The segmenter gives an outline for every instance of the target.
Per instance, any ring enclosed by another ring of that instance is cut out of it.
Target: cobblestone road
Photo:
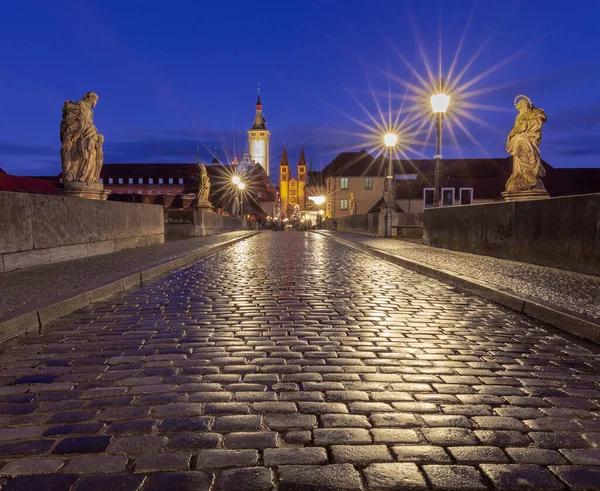
[[[532,264],[434,247],[415,242],[403,240],[390,240],[363,235],[339,232],[322,232],[402,257],[423,263],[437,269],[442,269],[490,284],[503,291],[513,292],[520,297],[536,301],[541,301],[560,308],[600,319],[600,276],[595,276]]]
[[[261,490],[540,489],[600,489],[600,356],[546,331],[542,325],[473,296],[459,294],[447,285],[351,250],[320,235],[297,233],[263,233],[147,286],[63,318],[54,331],[0,354],[0,480],[3,490]]]

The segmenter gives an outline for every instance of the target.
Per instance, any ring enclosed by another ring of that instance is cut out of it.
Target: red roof
[[[52,182],[31,177],[17,176],[4,173],[0,173],[0,190],[10,192],[19,192],[39,194],[47,194],[58,195],[59,193],[58,187]]]

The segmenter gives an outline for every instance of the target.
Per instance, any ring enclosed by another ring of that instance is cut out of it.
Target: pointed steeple
[[[286,146],[284,143],[284,147],[280,164],[280,168],[282,166],[289,166],[287,154]]]
[[[254,122],[253,126],[250,130],[266,130],[266,121],[264,118],[262,110],[262,105],[260,97],[260,85],[258,91],[258,96],[256,106],[256,113]]]
[[[302,143],[301,149],[300,158],[299,156],[298,166],[302,166],[306,167],[306,164],[304,150],[303,144]]]

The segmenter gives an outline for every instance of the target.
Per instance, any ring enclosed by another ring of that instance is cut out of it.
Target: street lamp
[[[448,108],[451,96],[444,93],[444,83],[443,78],[440,78],[438,86],[438,93],[431,96],[430,99],[431,105],[436,121],[436,155],[433,157],[436,159],[435,174],[434,207],[439,207],[441,200],[441,161],[442,157],[441,152],[442,128],[442,119]]]
[[[308,198],[317,206],[318,211],[317,226],[320,227],[321,225],[322,217],[324,214],[324,212],[321,207],[326,201],[326,197],[321,195],[322,196],[312,196]]]
[[[388,170],[386,178],[387,188],[385,226],[384,236],[388,238],[392,236],[392,217],[395,207],[393,204],[395,201],[395,191],[392,159],[393,151],[397,141],[397,134],[391,132],[384,135],[384,143],[389,151]]]
[[[241,180],[240,176],[236,175],[234,175],[231,180],[234,187],[239,189],[238,186],[241,181]],[[238,208],[239,202],[238,197],[238,193],[239,192],[235,191],[234,202],[234,208],[236,212],[236,217],[239,212]]]
[[[240,181],[236,184],[239,190],[240,196],[240,211],[242,219],[243,220],[244,219],[243,208],[243,191],[245,188],[245,183],[238,179]]]

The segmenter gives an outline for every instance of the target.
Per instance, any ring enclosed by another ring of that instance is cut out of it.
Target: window
[[[172,193],[172,191],[167,191],[167,194],[171,195]]]
[[[113,178],[109,178],[108,180],[109,184],[113,184],[114,183],[114,179]]]
[[[133,184],[133,178],[129,178],[128,181],[129,184]]]
[[[153,193],[153,191],[152,190],[148,190],[147,193],[147,194],[152,195]]]
[[[178,184],[182,184],[184,183],[184,179],[183,178],[179,178],[178,182],[180,183]]]
[[[104,179],[103,178],[99,178],[99,182],[102,183],[104,182]]]
[[[163,193],[164,192],[160,190],[158,191],[157,192],[158,195],[162,195]]]
[[[343,210],[348,210],[349,207],[348,200],[343,199],[341,200],[340,201],[340,209]]]
[[[137,193],[138,194],[140,195],[144,193],[143,192],[142,190],[138,190]]]
[[[425,209],[430,208],[432,208],[434,204],[434,196],[435,192],[434,188],[424,188],[423,193],[423,201],[424,207]]]
[[[453,206],[454,204],[455,189],[453,188],[442,188],[442,201],[441,206]]]
[[[138,182],[139,184],[143,184],[144,181],[143,178],[138,178]]]
[[[460,188],[459,192],[460,200],[460,204],[463,205],[467,205],[472,204],[473,196],[473,188]]]
[[[132,194],[134,193],[130,190],[129,189],[128,194]]]
[[[348,189],[349,182],[349,178],[343,177],[341,179],[341,184],[340,188],[343,189]]]
[[[168,184],[173,184],[173,178],[169,178],[168,180]]]
[[[148,181],[149,184],[154,184],[154,180],[153,178],[149,178]]]
[[[366,177],[364,180],[364,189],[367,190],[372,190],[373,188],[373,179],[370,177]]]
[[[119,184],[123,184],[123,178],[118,178],[118,182]]]
[[[163,178],[159,178],[158,181],[159,184],[163,184],[164,183],[164,179]]]

